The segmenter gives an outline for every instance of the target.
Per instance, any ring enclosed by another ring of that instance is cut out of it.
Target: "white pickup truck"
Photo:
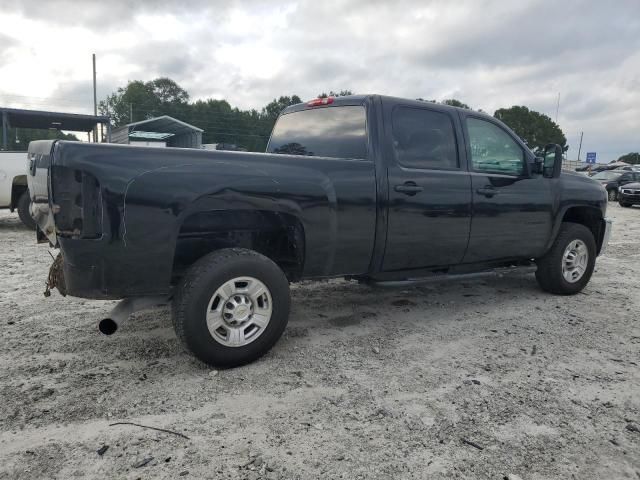
[[[27,184],[26,170],[27,152],[3,152],[0,152],[0,208],[7,208],[13,211],[17,209],[20,219],[28,228],[35,229],[35,222],[30,213],[30,199]]]

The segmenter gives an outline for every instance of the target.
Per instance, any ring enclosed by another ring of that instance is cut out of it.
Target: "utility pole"
[[[560,92],[558,92],[557,105],[555,117],[555,122],[557,123],[558,114],[559,110],[560,100]]]
[[[582,143],[583,137],[583,132],[581,132],[580,137],[579,147],[578,156],[578,162],[580,162],[580,156]]]
[[[93,71],[93,88],[94,110],[94,116],[97,116],[97,104],[96,81],[96,57],[95,52],[93,55],[92,53]],[[93,132],[94,138],[94,142],[98,142],[97,135],[97,124],[94,128]]]

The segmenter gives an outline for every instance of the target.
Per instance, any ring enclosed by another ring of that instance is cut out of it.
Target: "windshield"
[[[594,180],[605,180],[609,181],[614,180],[621,176],[623,174],[619,172],[614,172],[608,171],[606,172],[601,172],[597,174],[592,177]]]

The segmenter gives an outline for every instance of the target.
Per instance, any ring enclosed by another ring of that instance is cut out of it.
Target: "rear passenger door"
[[[386,247],[383,262],[383,271],[390,271],[450,265],[460,263],[466,250],[470,229],[471,201],[470,178],[460,158],[464,153],[464,144],[460,134],[460,121],[454,111],[429,104],[424,106],[395,104],[385,106],[385,134],[389,148],[386,154],[388,181],[388,215]]]

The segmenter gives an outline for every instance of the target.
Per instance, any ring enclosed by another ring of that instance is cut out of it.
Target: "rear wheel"
[[[29,192],[28,190],[25,190],[19,198],[17,204],[17,209],[19,217],[23,224],[28,228],[34,231],[36,227],[36,223],[32,216],[30,211],[31,203]]]
[[[608,190],[608,200],[611,201],[616,201],[618,197],[618,194],[616,190],[614,189],[610,189],[612,190]]]
[[[592,232],[586,227],[580,224],[565,222],[561,227],[555,242],[547,254],[536,261],[537,265],[536,278],[542,289],[551,293],[566,295],[574,294],[580,292],[590,280],[595,265],[596,245]]]
[[[202,258],[191,267],[181,282],[173,299],[172,315],[176,334],[186,348],[196,357],[211,366],[227,368],[243,365],[257,359],[266,353],[282,335],[288,321],[290,298],[288,281],[283,271],[270,259],[254,251],[243,249],[224,249],[212,253]]]

